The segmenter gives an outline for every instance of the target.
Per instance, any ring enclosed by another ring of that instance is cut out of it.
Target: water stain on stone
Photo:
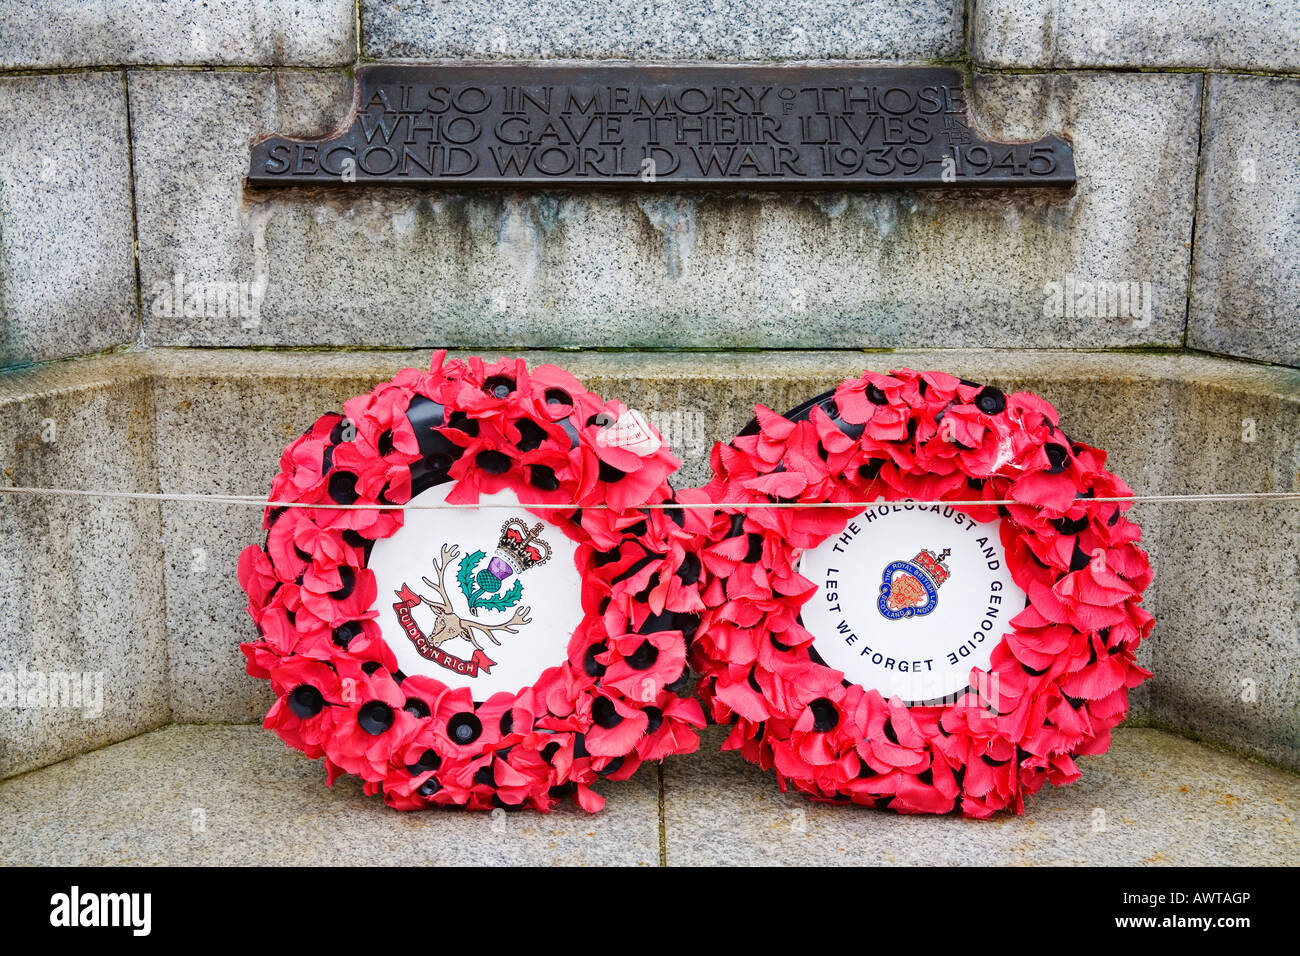
[[[849,196],[845,192],[837,194],[816,194],[813,198],[814,203],[828,219],[835,219],[841,216],[849,207]]]
[[[674,280],[682,275],[696,241],[696,201],[683,196],[638,196],[637,202],[652,228],[662,236],[667,277]]]
[[[495,247],[497,253],[511,271],[512,282],[532,286],[542,265],[544,233],[537,220],[535,204],[525,199],[511,198],[502,202],[497,224]]]

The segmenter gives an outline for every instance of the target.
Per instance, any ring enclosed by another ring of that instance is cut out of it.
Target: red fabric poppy
[[[1105,452],[1068,440],[1050,403],[1028,393],[1006,394],[941,373],[904,370],[865,373],[785,417],[760,406],[751,429],[712,452],[714,478],[704,491],[713,501],[746,503],[926,500],[1015,500],[1006,508],[980,504],[959,509],[981,522],[1002,518],[1000,535],[1013,580],[1029,595],[1030,605],[1009,622],[986,671],[971,670],[971,690],[949,705],[911,705],[844,681],[845,675],[822,662],[798,616],[818,587],[796,571],[801,553],[840,533],[859,509],[724,508],[706,518],[698,593],[706,604],[689,657],[700,678],[696,689],[715,721],[735,723],[723,746],[766,768],[775,768],[781,789],[792,786],[813,799],[875,805],[906,813],[957,813],[984,818],[1003,808],[1021,812],[1025,794],[1079,777],[1072,755],[1102,753],[1127,710],[1127,693],[1150,674],[1135,663],[1136,646],[1151,633],[1152,617],[1139,604],[1152,575],[1138,527],[1124,515],[1129,505],[1088,501],[1131,494],[1126,484],[1105,470]]]
[[[238,572],[259,637],[242,645],[250,675],[270,679],[277,698],[265,722],[290,746],[324,760],[329,782],[349,772],[399,810],[451,804],[476,809],[529,806],[545,812],[566,796],[592,812],[605,802],[591,787],[601,778],[626,779],[645,761],[696,750],[706,718],[697,700],[682,696],[689,634],[704,603],[695,542],[710,520],[700,512],[644,507],[673,501],[667,479],[679,462],[651,429],[634,445],[609,430],[628,410],[586,391],[573,375],[552,365],[528,369],[522,359],[452,361],[438,351],[429,372],[408,369],[322,418],[284,450],[270,500],[372,506],[355,510],[267,507],[265,542],[241,553]],[[403,675],[379,632],[375,576],[366,566],[370,544],[402,528],[403,509],[430,468],[442,468],[456,484],[447,500],[472,503],[481,495],[509,488],[529,510],[576,542],[584,618],[574,632],[567,659],[555,662],[531,686],[476,702],[468,688],[454,689],[427,675]],[[489,474],[475,463],[483,451],[504,455],[508,465]],[[423,454],[421,441],[456,450],[452,462]]]

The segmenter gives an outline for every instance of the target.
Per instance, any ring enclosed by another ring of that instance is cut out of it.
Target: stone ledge
[[[657,772],[648,766],[622,784],[598,784],[608,801],[604,812],[590,816],[570,806],[543,816],[527,810],[500,816],[444,811],[402,814],[363,794],[354,777],[326,788],[322,765],[288,749],[270,732],[255,726],[173,726],[0,783],[0,865],[292,864],[618,864],[653,865],[659,862],[661,836],[669,865],[770,863],[863,864],[1214,864],[1261,865],[1295,863],[1300,846],[1292,820],[1300,809],[1300,779],[1155,730],[1120,728],[1109,754],[1085,759],[1082,782],[1031,797],[1024,817],[1000,816],[990,821],[898,816],[860,808],[814,804],[779,792],[773,780],[732,755],[716,753],[722,727],[710,730],[699,753],[669,760],[664,767],[662,830]]]
[[[809,802],[798,794],[780,794],[772,774],[762,772],[733,753],[668,761],[664,771],[666,850],[668,864],[853,865],[1269,865],[1294,864],[1300,857],[1300,839],[1293,821],[1300,810],[1300,778],[1156,730],[1120,727],[1107,754],[1081,758],[1082,779],[1070,787],[1045,789],[1027,799],[1024,817],[1001,815],[987,821],[896,815]],[[721,727],[707,733],[703,750],[716,748],[723,736]]]
[[[829,378],[870,367],[939,368],[1021,380],[1071,377],[1128,384],[1139,381],[1173,381],[1226,389],[1256,396],[1300,400],[1300,369],[1235,361],[1229,358],[1179,351],[962,348],[730,351],[544,349],[488,347],[477,349],[449,349],[450,357],[522,355],[531,364],[560,363],[583,379],[715,380],[740,383],[754,381],[757,374],[771,382],[779,369],[793,379],[817,376]],[[158,377],[256,379],[269,375],[300,379],[327,376],[386,376],[406,366],[428,366],[432,349],[299,349],[171,348],[157,347],[112,360],[134,361]]]
[[[563,363],[595,391],[638,407],[664,428],[684,459],[679,486],[706,481],[708,450],[746,424],[757,401],[782,411],[865,368],[939,368],[1009,389],[1031,389],[1055,404],[1071,437],[1108,448],[1113,469],[1140,493],[1296,489],[1300,465],[1300,371],[1181,353],[990,351],[675,353],[522,351],[529,361]],[[84,423],[91,469],[35,451],[6,454],[8,484],[124,487],[182,493],[265,494],[284,446],[316,418],[407,366],[428,367],[429,351],[157,350],[61,363],[0,375],[0,413],[24,442],[48,415],[71,422],[115,389],[149,398],[149,435],[143,446],[100,437]],[[1157,675],[1133,695],[1134,716],[1158,720],[1287,766],[1300,766],[1300,656],[1292,606],[1277,593],[1277,582],[1299,580],[1300,508],[1279,504],[1242,510],[1150,504],[1133,509],[1158,572],[1146,602],[1159,623],[1140,660]],[[190,722],[259,720],[271,703],[266,683],[248,678],[235,645],[252,633],[233,569],[240,549],[261,539],[259,510],[166,502],[121,505],[115,534],[134,526],[140,552],[130,570],[137,596],[92,630],[97,636],[139,631],[163,675],[150,673],[149,705],[113,739],[167,720]],[[23,502],[2,528],[20,565],[3,604],[7,623],[27,621],[46,557],[29,543],[45,539],[52,514],[65,523],[115,511],[55,510],[51,502]],[[0,773],[14,773],[103,743],[86,739],[79,723],[60,727],[45,744],[29,743],[26,724],[6,722],[0,740],[13,741]],[[49,622],[16,630],[44,636],[23,652],[29,654],[58,629]],[[97,538],[88,531],[69,554],[94,557]],[[65,649],[88,660],[85,645],[74,642]],[[115,559],[110,553],[95,558],[112,573]],[[1234,586],[1223,587],[1224,568],[1232,569]],[[162,556],[145,556],[159,539]],[[1218,542],[1237,541],[1227,556]],[[1246,680],[1256,696],[1242,700]],[[1247,420],[1253,441],[1242,441]]]
[[[0,402],[7,403],[57,395],[84,389],[94,389],[116,384],[132,383],[153,375],[155,364],[149,351],[134,351],[50,362],[0,370]]]
[[[496,816],[452,811],[409,815],[388,809],[380,799],[366,797],[353,776],[326,787],[323,765],[289,749],[271,732],[256,726],[173,726],[0,783],[0,863],[54,865],[316,865],[326,863],[353,865],[656,864],[659,856],[658,785],[656,770],[647,766],[621,785],[596,785],[609,799],[605,812],[593,816],[571,806],[544,816],[529,811]]]

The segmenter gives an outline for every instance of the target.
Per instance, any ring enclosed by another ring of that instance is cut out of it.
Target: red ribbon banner
[[[495,663],[481,649],[477,649],[469,660],[459,658],[442,650],[430,642],[412,616],[411,610],[423,602],[405,583],[401,591],[395,592],[401,600],[393,606],[399,622],[418,652],[422,657],[456,673],[476,677],[480,669],[487,674]]]

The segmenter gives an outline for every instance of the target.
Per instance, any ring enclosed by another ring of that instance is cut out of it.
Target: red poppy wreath
[[[1135,663],[1135,648],[1149,634],[1153,619],[1138,603],[1152,575],[1137,526],[1124,516],[1128,504],[1089,501],[1132,494],[1104,465],[1106,453],[1068,439],[1049,403],[1029,393],[1008,394],[938,372],[866,373],[782,416],[760,406],[755,421],[729,444],[715,446],[708,494],[715,503],[831,503],[831,507],[720,507],[701,553],[704,610],[691,654],[700,696],[717,722],[735,721],[725,744],[813,799],[888,807],[902,813],[956,813],[983,818],[1005,807],[1021,813],[1026,793],[1079,778],[1075,755],[1103,753],[1128,706],[1128,691],[1150,675]],[[1002,501],[1012,504],[922,505],[913,502]],[[868,507],[833,507],[834,502],[876,502]]]
[[[318,421],[284,451],[269,499],[303,507],[267,506],[265,545],[244,550],[237,571],[260,637],[242,646],[250,675],[269,679],[277,698],[264,723],[289,745],[325,762],[329,780],[352,773],[399,810],[441,805],[549,809],[568,795],[592,812],[604,803],[590,787],[598,778],[627,779],[643,761],[696,750],[704,716],[697,700],[685,696],[687,640],[700,609],[698,560],[690,546],[707,522],[702,511],[641,507],[673,500],[667,477],[679,463],[639,414],[587,392],[571,374],[551,365],[528,370],[522,360],[450,361],[439,351],[429,372],[408,369]],[[317,505],[371,505],[380,507],[333,509]]]

